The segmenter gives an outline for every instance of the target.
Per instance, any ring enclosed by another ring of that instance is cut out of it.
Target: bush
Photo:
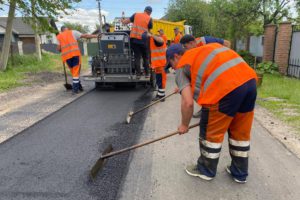
[[[274,74],[278,72],[278,66],[277,64],[270,61],[265,61],[267,62],[263,62],[259,64],[258,65],[256,69],[257,72],[261,74],[266,74],[264,73],[270,74]]]
[[[255,58],[250,52],[243,50],[241,51],[239,51],[238,54],[247,62],[249,66],[253,67],[254,66],[254,62]]]

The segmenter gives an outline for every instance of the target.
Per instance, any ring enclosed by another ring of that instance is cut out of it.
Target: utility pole
[[[102,24],[102,20],[101,7],[101,0],[97,0],[98,2],[99,15],[100,27],[100,33],[102,33],[102,29],[103,25]]]

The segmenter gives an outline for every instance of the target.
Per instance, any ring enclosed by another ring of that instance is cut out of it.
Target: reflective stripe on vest
[[[164,56],[161,56],[157,57],[151,58],[151,61],[161,60],[165,60],[167,58]]]
[[[157,49],[151,50],[151,53],[162,53],[166,52],[167,48],[162,48],[164,49]]]
[[[227,62],[223,64],[219,67],[209,76],[204,85],[204,93],[207,89],[216,78],[217,80],[218,76],[219,76],[224,72],[229,69],[241,63],[246,62],[240,57],[230,60]]]
[[[136,28],[141,30],[145,32],[149,30],[141,26],[136,25],[132,25],[132,28]]]
[[[196,80],[196,85],[194,93],[194,99],[197,100],[199,98],[203,75],[209,64],[217,54],[231,49],[227,48],[228,47],[220,47],[211,52],[204,61],[201,65],[198,72]]]
[[[61,46],[61,48],[62,50],[69,47],[73,46],[77,46],[79,44],[76,42],[72,43],[71,43],[64,46]]]
[[[61,55],[63,56],[68,54],[72,52],[79,51],[81,50],[78,48],[74,48],[76,49],[72,49],[68,51],[62,53]]]

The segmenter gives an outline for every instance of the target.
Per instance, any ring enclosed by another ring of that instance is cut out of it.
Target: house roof
[[[13,21],[13,32],[20,35],[34,35],[34,31],[30,25],[24,22],[22,17],[15,17]],[[0,26],[4,27],[4,28],[6,27],[7,17],[0,17]],[[49,19],[49,22],[52,27],[56,29],[57,29],[55,24],[53,20]]]

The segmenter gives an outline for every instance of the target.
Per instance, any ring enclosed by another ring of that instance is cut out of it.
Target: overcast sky
[[[152,18],[160,18],[165,15],[165,10],[168,5],[168,0],[101,0],[102,13],[106,16],[108,22],[112,22],[115,17],[121,17],[123,10],[126,16],[130,16],[136,12],[142,12],[146,6],[150,5],[153,9]],[[59,22],[58,23],[58,27],[64,22],[73,22],[71,23],[77,22],[89,26],[92,31],[97,23],[99,23],[98,14],[98,2],[95,0],[82,0],[81,3],[74,5],[77,11],[73,11],[71,15],[62,15],[62,18],[58,18]],[[7,16],[7,7],[4,11],[0,11],[0,16]]]

